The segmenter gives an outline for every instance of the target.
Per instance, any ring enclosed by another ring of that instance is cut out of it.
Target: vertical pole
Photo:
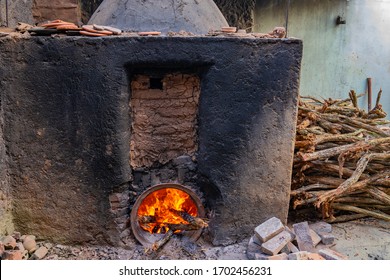
[[[5,14],[6,18],[6,27],[9,27],[9,22],[8,7],[8,0],[5,0],[6,16]]]
[[[289,14],[290,4],[290,0],[287,0],[286,9],[285,21],[286,37],[288,37],[288,28]]]
[[[371,111],[372,107],[372,78],[367,78],[368,94],[368,112]]]

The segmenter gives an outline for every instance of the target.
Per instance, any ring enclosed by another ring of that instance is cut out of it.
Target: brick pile
[[[308,222],[295,223],[291,228],[284,225],[278,218],[272,217],[255,228],[254,233],[249,242],[247,250],[247,258],[253,260],[340,260],[347,259],[347,257],[329,248],[334,245],[334,236],[332,233],[332,226],[324,222],[319,222],[308,225]]]
[[[50,244],[40,245],[36,242],[36,237],[33,235],[21,235],[19,232],[15,232],[11,235],[0,237],[0,260],[39,260],[44,258],[47,254],[50,248]]]

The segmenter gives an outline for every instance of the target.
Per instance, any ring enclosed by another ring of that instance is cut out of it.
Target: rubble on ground
[[[52,245],[48,243],[44,244],[36,242],[36,236],[32,235],[22,235],[18,232],[14,232],[12,235],[8,235],[0,238],[0,260],[37,260],[44,259]]]
[[[0,29],[0,37],[7,36],[17,37],[40,36],[51,36],[55,37],[70,36],[102,37],[116,35],[132,37],[145,36],[166,36],[170,37],[174,36],[189,37],[209,36],[216,37],[229,37],[252,38],[275,39],[279,39],[286,38],[286,31],[284,27],[276,27],[268,33],[249,33],[244,29],[238,29],[235,27],[223,27],[219,30],[210,30],[209,34],[198,35],[182,30],[178,32],[169,31],[166,35],[154,30],[141,32],[131,31],[123,31],[117,28],[110,26],[94,25],[78,25],[74,23],[58,19],[54,20],[42,22],[35,26],[21,22],[14,28]]]
[[[340,260],[347,259],[347,257],[331,249],[334,244],[335,237],[332,234],[332,226],[324,222],[319,222],[311,224],[304,222],[293,224],[291,228],[287,226],[283,226],[282,222],[278,219],[274,217],[256,227],[253,235],[249,241],[247,249],[247,258],[253,260]]]

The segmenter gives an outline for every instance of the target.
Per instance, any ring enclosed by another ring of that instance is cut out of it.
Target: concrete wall
[[[78,0],[4,0],[0,0],[0,25],[11,27],[11,28],[16,26],[18,22],[22,22],[32,24],[46,20],[61,19],[77,23],[80,21],[81,13]]]
[[[0,25],[7,26],[11,27],[15,27],[18,22],[23,22],[33,24],[32,10],[33,0],[0,0]]]
[[[390,53],[389,49],[390,39],[390,33],[388,29],[390,25],[390,0],[373,1],[369,0],[291,0],[288,21],[288,36],[304,39],[304,54],[303,58],[300,91],[302,95],[311,95],[319,97],[345,98],[351,88],[363,94],[367,90],[366,81],[367,77],[373,77],[373,89],[374,101],[379,88],[384,89],[381,102],[389,116],[390,114]],[[255,14],[255,31],[262,32],[270,31],[274,26],[285,26],[287,0],[262,0],[257,2]],[[339,15],[346,19],[346,24],[336,25],[336,19]],[[367,97],[362,97],[359,104],[367,110]]]
[[[1,90],[0,95],[0,235],[10,234],[13,232],[12,213],[11,194],[9,178],[8,173],[8,169],[7,158],[4,139],[4,102],[5,94]],[[0,66],[5,62],[0,58]]]

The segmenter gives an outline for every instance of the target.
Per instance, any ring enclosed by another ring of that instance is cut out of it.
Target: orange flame
[[[164,188],[153,192],[144,199],[139,207],[137,212],[138,218],[151,218],[147,223],[140,223],[141,228],[151,233],[164,233],[169,230],[166,224],[188,224],[188,222],[181,217],[176,211],[186,212],[192,216],[197,216],[198,210],[196,205],[188,193],[178,189],[172,188]]]

